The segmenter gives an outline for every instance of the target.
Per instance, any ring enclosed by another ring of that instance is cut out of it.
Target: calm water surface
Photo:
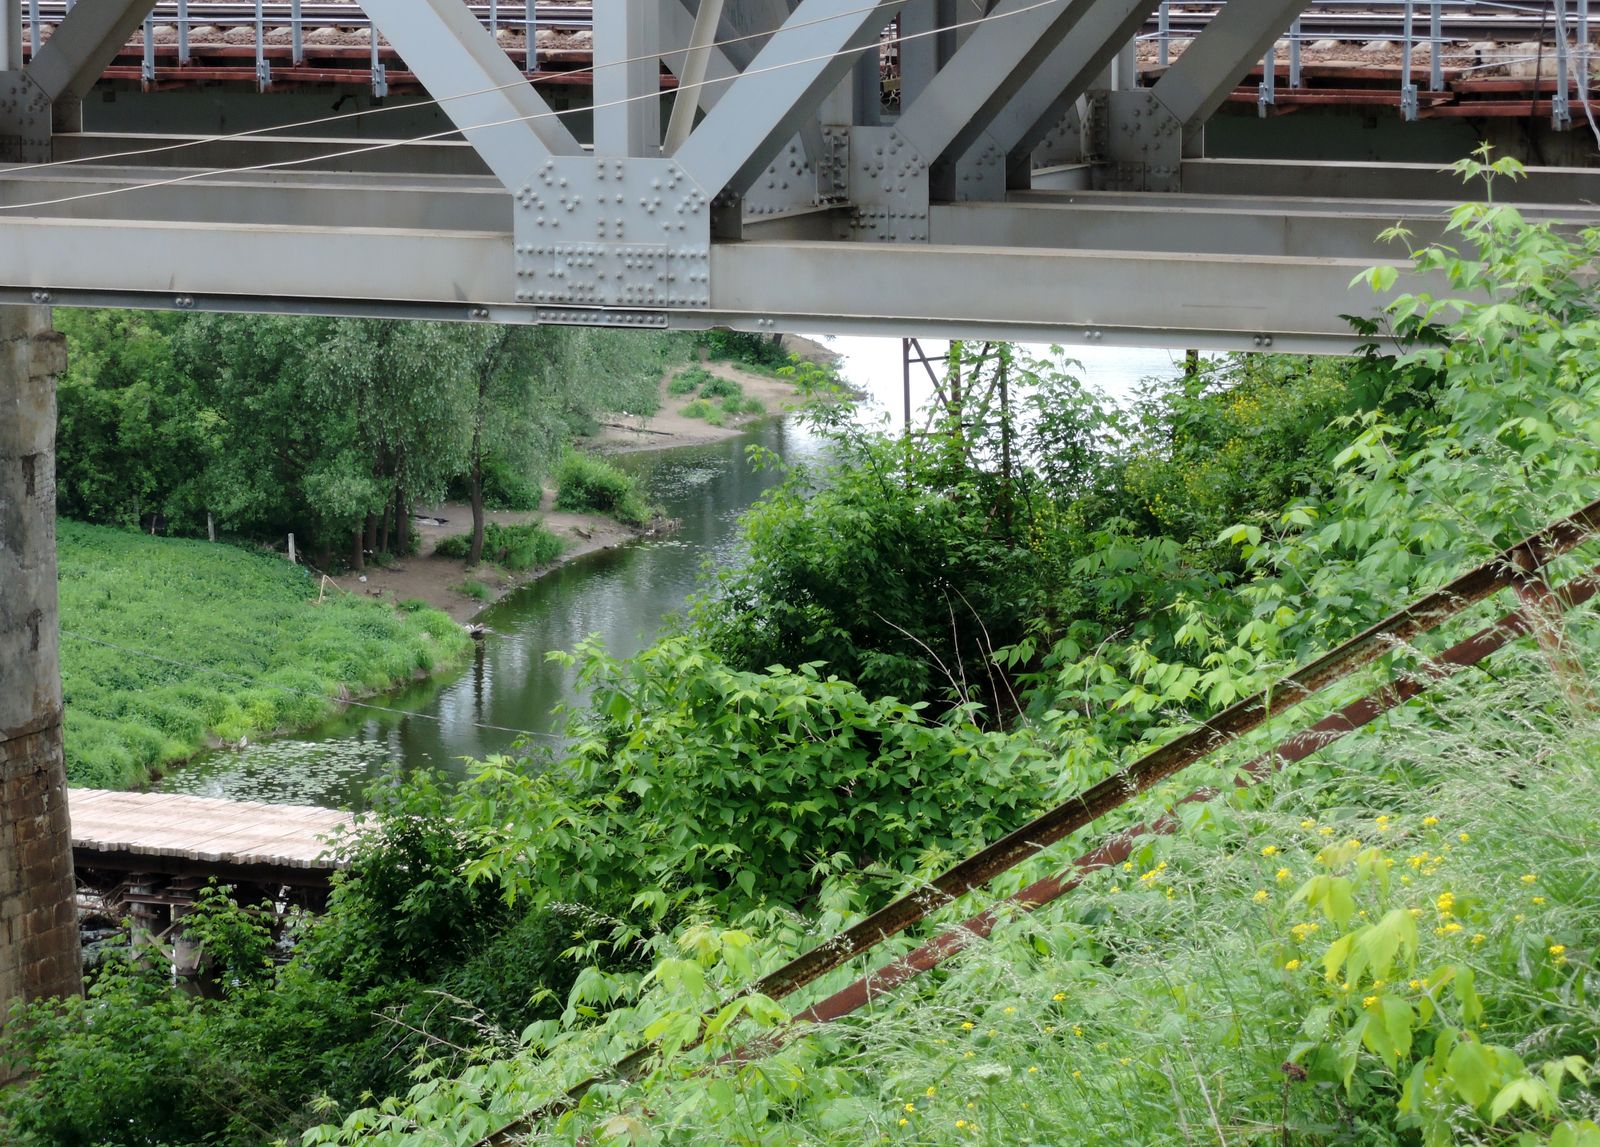
[[[356,808],[370,782],[392,766],[461,772],[464,760],[508,751],[520,735],[554,738],[562,722],[557,708],[573,699],[572,671],[546,660],[547,652],[571,649],[588,635],[596,635],[614,655],[628,656],[649,643],[691,592],[704,563],[725,564],[735,552],[737,517],[781,475],[749,465],[746,448],[758,444],[792,462],[817,457],[822,444],[793,419],[784,417],[724,443],[621,456],[618,463],[637,474],[649,497],[683,523],[673,537],[641,541],[574,561],[514,593],[479,616],[488,632],[463,670],[372,700],[392,712],[357,707],[309,732],[205,756],[164,779],[161,789],[235,798]],[[864,421],[901,408],[900,341],[884,339],[837,339],[845,376],[876,399],[860,411]],[[1081,353],[1084,377],[1115,397],[1130,395],[1141,378],[1171,373],[1181,353],[1090,348]],[[913,379],[913,403],[927,398],[927,380]],[[932,354],[943,346],[923,343]]]

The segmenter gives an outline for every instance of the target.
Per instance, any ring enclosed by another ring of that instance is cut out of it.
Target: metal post
[[[178,0],[177,7],[177,28],[179,61],[180,65],[188,65],[191,59],[189,47],[189,33],[188,0]]]
[[[271,86],[271,75],[270,64],[265,55],[265,38],[263,0],[255,0],[255,41],[256,77],[259,91],[266,91]]]
[[[1552,100],[1552,125],[1555,130],[1565,130],[1571,126],[1569,53],[1566,12],[1566,0],[1555,0],[1554,6],[1557,56],[1557,87]]]
[[[156,71],[153,32],[153,15],[146,15],[143,24],[143,48],[141,66],[141,77],[144,84],[148,85],[154,83],[156,76]]]
[[[291,56],[293,65],[298,67],[304,64],[303,26],[301,6],[301,0],[291,0]]]
[[[1579,64],[1578,87],[1580,98],[1587,104],[1589,97],[1590,70],[1592,53],[1589,28],[1589,0],[1577,0],[1577,31],[1579,42]]]
[[[1430,90],[1436,92],[1444,90],[1442,59],[1444,44],[1442,29],[1442,0],[1430,0],[1430,38],[1431,42],[1430,65]]]
[[[1301,26],[1298,17],[1290,27],[1289,88],[1296,90],[1302,88],[1301,56]]]
[[[386,67],[381,60],[379,46],[379,32],[376,23],[369,23],[369,30],[371,85],[374,99],[384,99],[387,95]]]
[[[909,437],[911,426],[911,385],[912,339],[902,337],[903,378],[904,432]]]
[[[46,307],[0,306],[0,538],[0,677],[6,684],[0,691],[0,1026],[11,1002],[80,993],[81,965],[62,735],[55,544],[55,376],[65,368],[65,339],[51,330]]]
[[[1418,119],[1418,91],[1411,74],[1414,34],[1414,0],[1406,0],[1404,8],[1403,27],[1403,41],[1401,71],[1401,99],[1400,106],[1403,119],[1409,122]]]
[[[22,69],[22,46],[23,40],[21,12],[21,0],[0,0],[0,70],[13,71]]]
[[[1275,103],[1275,74],[1276,40],[1268,48],[1263,60],[1263,77],[1258,89],[1258,116],[1265,118],[1269,107]]]
[[[535,0],[526,0],[524,21],[526,46],[524,70],[527,74],[532,74],[537,71],[537,48],[536,44],[538,25],[537,10]]]
[[[663,154],[671,155],[687,138],[692,128],[707,70],[710,53],[724,6],[723,0],[700,0],[691,35],[691,40],[680,75],[663,145]]]
[[[30,50],[30,57],[37,57],[41,44],[41,37],[39,0],[29,0],[29,16],[30,32],[29,36]]]
[[[1170,67],[1170,5],[1169,0],[1161,0],[1158,11],[1158,43],[1159,63],[1162,68]]]
[[[492,35],[498,35],[499,26],[498,7],[498,0],[489,0],[489,29]]]

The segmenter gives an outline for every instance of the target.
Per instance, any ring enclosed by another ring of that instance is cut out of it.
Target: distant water
[[[703,568],[725,564],[736,554],[736,519],[781,475],[749,465],[746,450],[757,445],[791,462],[817,457],[824,445],[792,416],[774,419],[723,443],[619,456],[618,462],[636,474],[650,497],[683,523],[671,538],[645,540],[578,559],[521,589],[479,616],[488,633],[465,668],[372,700],[395,713],[355,707],[313,730],[231,751],[215,751],[164,778],[162,790],[274,802],[360,808],[366,786],[393,766],[461,772],[464,760],[510,751],[522,732],[535,742],[557,737],[562,724],[559,707],[573,699],[572,673],[545,658],[552,650],[570,650],[587,635],[597,635],[612,653],[624,657],[646,646],[692,591]],[[845,380],[870,395],[858,414],[862,420],[900,425],[903,383],[900,340],[843,337],[821,340],[841,355]],[[1076,351],[1082,379],[1118,401],[1131,397],[1141,380],[1181,370],[1182,353],[1095,347]],[[931,383],[920,371],[913,373],[912,402],[919,406],[931,396]],[[943,354],[946,344],[924,340],[928,354]]]

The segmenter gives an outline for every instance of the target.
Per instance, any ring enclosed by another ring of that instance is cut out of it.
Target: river
[[[620,455],[618,463],[637,475],[649,498],[683,523],[671,538],[644,540],[574,561],[522,588],[478,616],[487,634],[464,669],[379,697],[299,734],[208,754],[164,777],[160,789],[239,799],[358,808],[370,783],[394,765],[461,773],[465,759],[506,752],[519,737],[554,738],[562,725],[559,707],[573,698],[572,671],[546,660],[547,651],[569,649],[593,634],[615,655],[628,656],[648,643],[692,592],[705,564],[723,565],[735,554],[737,517],[782,475],[747,463],[748,447],[761,446],[791,463],[818,457],[824,445],[792,416],[767,421],[720,444]],[[900,342],[896,339],[839,338],[827,341],[844,356],[841,369],[847,381],[871,396],[857,414],[867,422],[901,410]],[[1142,378],[1174,372],[1175,352],[1095,347],[1079,352],[1083,378],[1115,398],[1127,398]],[[932,391],[927,378],[913,376],[913,402],[920,405]],[[942,344],[926,343],[929,354],[942,352]]]

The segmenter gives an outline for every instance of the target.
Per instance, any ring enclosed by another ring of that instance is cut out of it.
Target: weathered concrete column
[[[81,968],[62,738],[62,700],[59,674],[54,478],[55,376],[65,368],[65,338],[51,329],[48,307],[0,306],[0,1024],[9,1002],[81,992]]]

